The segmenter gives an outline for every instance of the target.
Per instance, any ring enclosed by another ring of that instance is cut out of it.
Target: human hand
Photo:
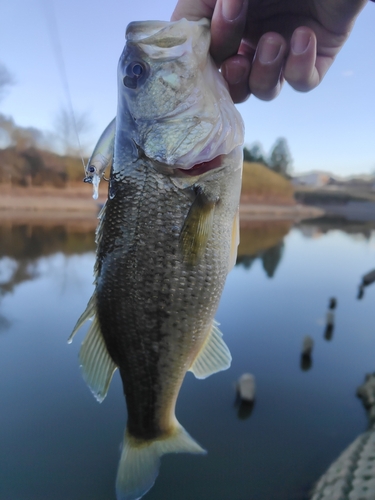
[[[295,90],[306,92],[318,86],[340,50],[349,36],[357,16],[368,0],[178,0],[171,20],[176,20],[185,17],[191,20],[197,20],[203,17],[211,19],[211,53],[216,63],[220,66],[224,77],[228,83],[230,92],[234,102],[242,102],[248,98],[251,93],[262,100],[271,100],[278,95],[285,79]]]

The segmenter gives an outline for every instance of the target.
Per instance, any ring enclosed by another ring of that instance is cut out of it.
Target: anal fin
[[[222,338],[223,334],[218,327],[219,323],[214,320],[211,329],[203,346],[189,369],[198,379],[203,379],[217,372],[228,369],[230,367],[232,358],[229,349]]]
[[[87,305],[85,310],[79,318],[71,334],[68,339],[68,344],[72,343],[73,339],[73,338],[77,332],[86,321],[94,317],[95,315],[95,307],[96,305],[95,294],[93,294],[90,299]]]

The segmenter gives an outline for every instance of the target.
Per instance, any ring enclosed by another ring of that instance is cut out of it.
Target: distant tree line
[[[78,144],[78,135],[81,139],[89,129],[89,122],[87,113],[76,113],[75,117],[66,108],[62,107],[56,114],[53,132],[46,132],[33,127],[24,127],[16,124],[13,118],[0,113],[0,183],[11,185],[28,186],[34,186],[51,185],[61,187],[72,181],[81,181],[84,176],[81,155],[86,153],[89,149],[87,144]],[[9,88],[15,84],[15,78],[0,60],[0,101],[4,98]]]
[[[77,181],[82,179],[83,175],[82,163],[78,156],[89,149],[85,143],[80,147],[77,138],[84,136],[90,127],[87,113],[81,113],[74,116],[63,106],[56,115],[54,126],[54,132],[44,132],[34,127],[23,127],[16,124],[13,118],[0,113],[0,182],[22,186],[52,184],[56,186],[63,186],[70,181]],[[269,155],[265,154],[260,143],[255,143],[249,147],[244,147],[244,160],[250,162],[257,162],[286,177],[290,175],[292,161],[287,142],[285,138],[278,138],[273,146]],[[8,88],[15,84],[15,78],[0,61],[0,101],[4,96]]]
[[[275,172],[280,174],[286,177],[290,177],[292,160],[289,148],[285,138],[282,137],[277,139],[268,156],[265,154],[261,144],[258,141],[249,147],[245,146],[243,150],[244,156],[244,161],[261,163]]]
[[[84,176],[82,163],[80,158],[68,156],[61,156],[49,151],[42,150],[32,146],[22,149],[12,146],[0,150],[0,183],[15,186],[38,186],[51,185],[55,187],[64,187],[70,182],[82,181]]]

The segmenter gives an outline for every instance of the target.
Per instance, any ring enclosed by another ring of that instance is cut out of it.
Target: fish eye
[[[90,172],[91,173],[95,172],[95,167],[91,166],[88,168],[89,173]]]
[[[143,80],[144,75],[147,73],[147,64],[141,61],[133,61],[127,65],[125,71],[125,75],[123,79],[123,84],[127,87],[131,89],[136,89],[141,80]]]
[[[134,61],[127,65],[126,69],[126,73],[128,76],[138,78],[142,76],[146,69],[144,62]]]
[[[137,63],[133,65],[132,70],[133,74],[136,76],[141,76],[143,72],[143,68],[141,64]]]

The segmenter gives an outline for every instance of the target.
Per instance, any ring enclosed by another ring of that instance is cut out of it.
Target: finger
[[[247,11],[248,0],[218,0],[212,17],[211,28],[211,55],[219,66],[223,61],[236,54],[240,45],[243,34],[245,28]]]
[[[287,50],[287,44],[285,40],[280,34],[271,32],[262,36],[258,44],[250,73],[249,84],[251,93],[260,99],[268,101],[274,99],[280,92],[283,80],[282,76],[282,70],[285,62],[285,58]]]
[[[189,20],[198,20],[204,17],[210,19],[211,19],[214,11],[215,5],[217,0],[178,0],[174,11],[171,17],[171,21],[175,21],[180,19],[185,18]]]
[[[329,60],[333,61],[333,57],[322,57],[318,59],[316,54],[317,50],[317,41],[314,31],[307,27],[299,27],[293,33],[290,44],[290,50],[286,62],[284,70],[284,78],[294,89],[303,92],[307,92],[318,86],[330,65]]]
[[[244,102],[250,95],[249,78],[251,67],[250,59],[241,55],[237,55],[226,60],[221,67],[221,71],[228,84],[229,91],[234,102],[239,103]]]

